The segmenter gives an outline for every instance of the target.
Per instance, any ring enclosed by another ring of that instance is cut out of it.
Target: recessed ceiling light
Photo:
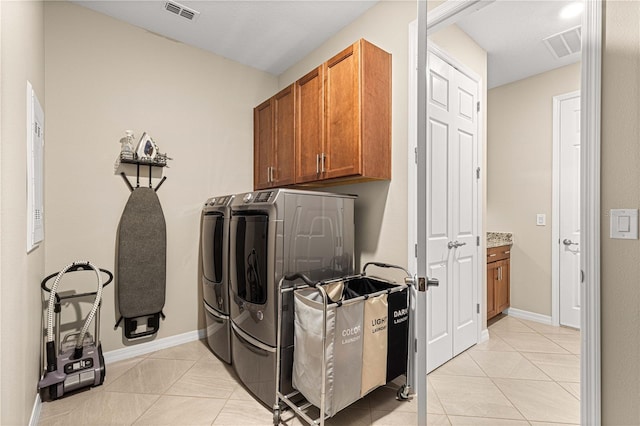
[[[561,9],[560,14],[561,19],[570,19],[575,17],[581,14],[584,8],[584,5],[582,1],[578,2],[571,3]]]

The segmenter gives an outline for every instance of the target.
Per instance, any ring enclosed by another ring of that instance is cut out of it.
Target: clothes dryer
[[[231,211],[230,207],[235,195],[227,195],[208,199],[203,208],[202,215],[202,233],[201,237],[203,306],[205,311],[208,344],[214,353],[228,364],[232,362],[230,335],[229,312],[228,270],[229,262],[229,228]]]
[[[321,192],[284,189],[274,189],[237,195],[231,205],[229,270],[230,310],[234,367],[239,377],[251,392],[270,407],[275,401],[276,361],[276,335],[278,314],[282,315],[281,389],[285,392],[291,388],[291,372],[293,357],[293,298],[290,292],[283,299],[282,311],[278,312],[278,283],[284,275],[301,272],[313,280],[329,279],[354,274],[354,196]]]

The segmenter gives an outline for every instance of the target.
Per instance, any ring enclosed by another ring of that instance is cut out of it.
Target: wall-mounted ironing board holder
[[[167,164],[157,164],[144,162],[134,161],[130,161],[120,160],[124,163],[135,164],[136,166],[136,188],[140,187],[140,165],[148,165],[149,170],[148,177],[149,182],[148,187],[153,189],[152,182],[152,167],[165,167]],[[131,184],[125,173],[126,172],[120,172],[120,176],[122,177],[130,191],[133,192],[134,188]],[[157,192],[158,190],[165,181],[167,176],[163,176],[158,184],[153,190]]]
[[[160,324],[160,318],[165,319],[163,310],[166,279],[164,271],[157,280],[151,279],[147,280],[148,276],[131,277],[132,267],[130,263],[125,271],[118,267],[119,276],[122,277],[124,273],[127,278],[121,281],[126,281],[128,295],[122,300],[118,297],[119,307],[128,306],[125,313],[121,308],[121,315],[114,328],[118,327],[124,319],[124,336],[131,340],[153,335],[158,332]],[[163,237],[160,241],[164,249],[160,250],[158,243],[150,243],[145,247],[140,246],[147,240],[146,235],[131,235],[140,232],[138,227],[129,225],[125,238],[133,238],[139,246],[138,251],[125,248],[119,246],[118,264],[125,259],[129,259],[141,250],[146,252],[159,250],[152,258],[155,262],[157,257],[162,256],[163,260],[158,262],[149,273],[153,276],[160,267],[164,270],[166,254],[166,227],[160,204],[156,196],[147,195],[146,202],[153,204],[157,215],[156,220],[161,225],[156,230],[162,228]],[[142,160],[121,159],[121,163],[127,163],[136,165],[136,184],[135,189],[124,171],[119,173],[132,194],[139,195],[137,190],[144,191],[145,189],[140,187],[140,175],[141,167],[149,167],[147,191],[154,189],[150,194],[156,193],[166,179],[165,175],[154,188],[152,184],[152,168],[157,167],[165,167],[167,163],[160,163]],[[132,306],[129,302],[132,294],[139,299],[144,299],[152,292],[156,302],[151,304],[156,307],[148,311],[149,306],[142,307],[138,306]],[[147,293],[137,289],[138,284],[142,288],[148,289]],[[123,250],[127,250],[127,256],[119,257]],[[119,233],[122,232],[123,218],[119,226]],[[140,213],[131,212],[128,214],[139,215]],[[129,208],[125,207],[124,217]],[[148,267],[148,261],[143,264]],[[119,240],[123,238],[121,233]]]
[[[131,318],[120,317],[114,327],[115,330],[121,323],[124,319],[124,334],[126,338],[130,340],[148,336],[155,334],[159,330],[160,322],[160,318],[165,319],[166,317],[162,311],[157,313],[146,316]],[[146,330],[137,332],[137,330],[141,322],[146,320]]]

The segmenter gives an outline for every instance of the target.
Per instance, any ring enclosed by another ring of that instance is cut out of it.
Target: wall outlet
[[[537,214],[536,217],[536,225],[539,226],[545,226],[546,224],[546,215],[544,214]]]

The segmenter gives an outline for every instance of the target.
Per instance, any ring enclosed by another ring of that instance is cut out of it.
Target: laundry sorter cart
[[[405,373],[407,381],[398,391],[398,399],[408,399],[413,375],[410,370],[412,352],[409,348],[409,342],[413,340],[412,326],[410,322],[411,292],[410,284],[404,283],[400,284],[366,275],[367,266],[398,269],[407,274],[407,282],[411,282],[411,275],[402,267],[382,263],[372,262],[365,265],[361,274],[314,283],[302,274],[298,273],[283,277],[279,283],[278,348],[280,347],[282,330],[282,305],[283,293],[294,292],[294,349],[292,375],[293,393],[283,394],[276,380],[276,401],[273,408],[273,425],[279,424],[281,409],[288,407],[309,424],[324,426],[324,421],[375,389]],[[276,360],[276,374],[280,378],[282,366],[278,349]],[[318,417],[313,419],[308,411],[315,406],[319,411]],[[285,281],[295,283],[285,287]]]

